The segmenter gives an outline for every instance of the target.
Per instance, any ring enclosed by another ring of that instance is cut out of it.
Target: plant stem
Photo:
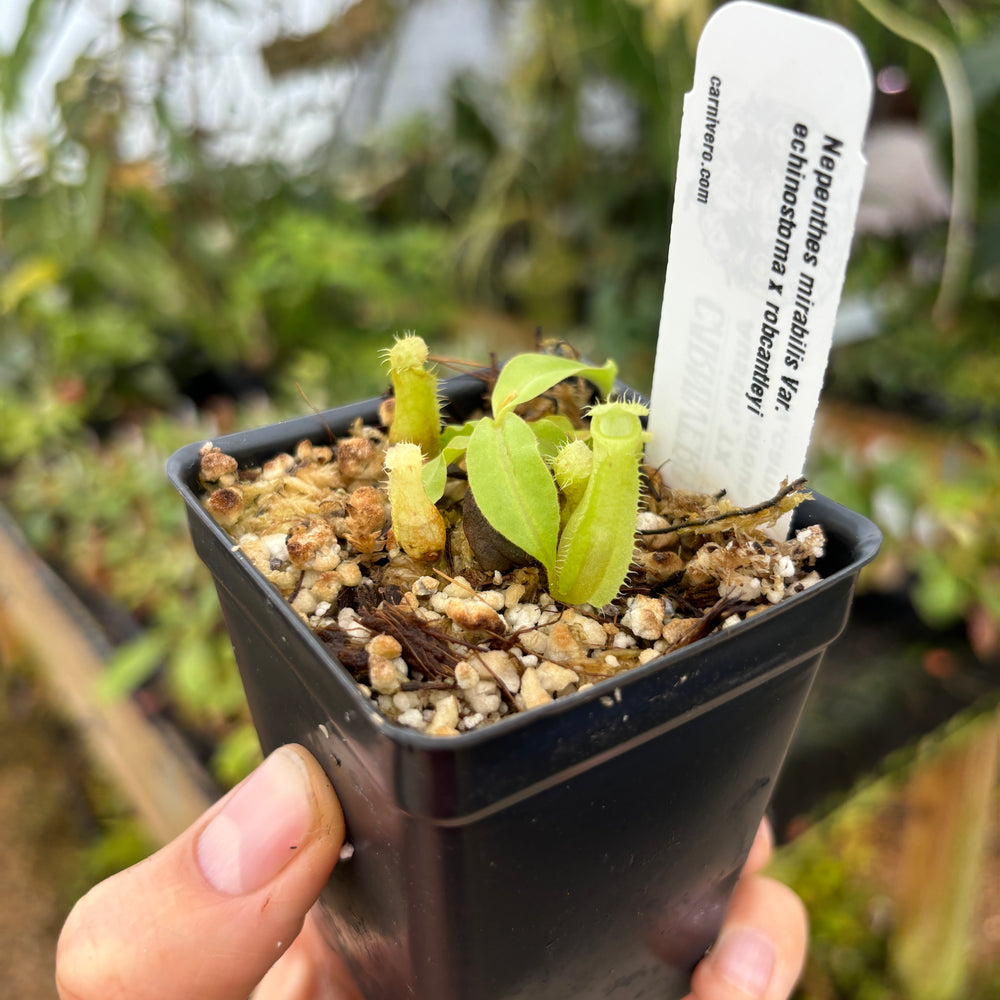
[[[973,225],[976,207],[978,179],[978,153],[974,105],[968,81],[956,47],[945,35],[923,21],[883,0],[857,0],[862,7],[888,29],[903,39],[923,48],[932,56],[939,70],[950,110],[952,147],[952,198],[944,261],[937,299],[933,308],[933,320],[940,326],[947,326],[952,321],[968,281],[973,249]]]

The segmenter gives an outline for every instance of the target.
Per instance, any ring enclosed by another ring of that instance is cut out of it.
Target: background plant
[[[882,557],[868,573],[870,584],[905,588],[921,617],[942,629],[965,623],[974,645],[986,659],[995,658],[1000,647],[997,624],[1000,620],[1000,526],[995,515],[1000,506],[1000,441],[995,433],[983,431],[970,442],[952,435],[936,450],[919,443],[858,450],[814,450],[812,459],[816,486],[840,496],[847,504],[878,521],[884,534]]]

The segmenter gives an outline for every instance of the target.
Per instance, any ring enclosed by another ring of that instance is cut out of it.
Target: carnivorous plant
[[[639,471],[645,433],[640,422],[647,409],[637,402],[609,401],[617,369],[612,361],[598,368],[575,359],[540,353],[515,355],[500,371],[491,395],[491,415],[440,431],[436,405],[431,413],[424,387],[433,376],[426,370],[427,349],[420,337],[406,336],[389,352],[390,368],[397,394],[389,441],[418,444],[424,456],[420,509],[439,500],[445,488],[447,465],[464,457],[471,492],[480,511],[495,531],[544,567],[552,596],[566,603],[602,606],[613,599],[625,580],[632,557],[640,483]],[[589,426],[578,428],[564,415],[555,411],[527,421],[516,409],[546,394],[568,379],[584,379],[596,387],[603,401],[589,409]],[[393,448],[387,465],[390,477],[389,496],[396,533],[405,550],[419,559],[404,540],[416,531],[411,525],[418,507],[414,480],[414,452],[407,452],[408,486],[403,489],[401,463]],[[408,382],[420,386],[420,392],[399,391]],[[429,555],[441,551],[436,544],[423,547]],[[427,435],[428,424],[434,424],[435,434]]]

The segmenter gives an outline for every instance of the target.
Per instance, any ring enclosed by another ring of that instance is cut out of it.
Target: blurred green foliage
[[[242,776],[233,765],[233,753],[240,748],[239,760],[252,766],[257,760],[246,752],[246,732],[252,732],[229,640],[220,616],[212,580],[195,555],[186,531],[186,514],[164,482],[164,458],[183,444],[212,434],[212,423],[152,417],[101,440],[91,439],[38,461],[24,462],[6,484],[4,500],[21,525],[31,545],[83,591],[101,594],[130,611],[140,630],[135,637],[125,635],[109,663],[100,694],[117,698],[146,684],[159,706],[193,737],[194,744],[213,753],[215,776],[231,781]],[[274,415],[270,408],[250,419]]]
[[[887,323],[879,336],[842,346],[833,353],[827,377],[827,388],[840,397],[905,412],[935,424],[958,430],[996,425],[1000,410],[1000,359],[996,347],[996,303],[983,301],[967,304],[957,330],[946,335],[928,319],[931,303],[924,297],[927,312]]]
[[[879,902],[864,871],[871,862],[857,857],[857,845],[843,845],[823,836],[811,835],[800,839],[780,853],[772,869],[773,875],[796,889],[810,914],[810,955],[802,984],[796,994],[797,1000],[813,996],[852,1000],[903,1000],[888,963],[888,926],[879,922]]]
[[[65,192],[38,179],[29,192],[3,202],[5,273],[0,279],[5,364],[0,386],[5,428],[0,435],[0,460],[15,460],[59,441],[74,428],[107,426],[136,413],[175,409],[187,394],[205,394],[202,384],[233,394],[253,387],[287,400],[296,394],[287,372],[305,376],[310,365],[318,370],[306,385],[325,399],[339,392],[342,398],[381,385],[374,349],[395,331],[399,317],[418,316],[429,331],[445,330],[455,307],[447,285],[447,237],[442,228],[420,222],[399,228],[378,226],[356,209],[331,200],[308,209],[287,198],[282,206],[268,205],[248,219],[227,205],[206,203],[203,193],[188,188],[103,190],[100,228],[84,240],[64,231],[82,191]]]
[[[923,443],[856,451],[816,449],[812,456],[811,478],[819,490],[874,519],[883,530],[883,549],[873,569],[907,590],[920,616],[933,626],[945,628],[966,622],[972,625],[981,620],[1000,624],[1000,468],[1000,435],[984,429],[970,441],[953,436],[940,455],[928,451]],[[989,647],[976,650],[987,658],[996,656],[995,638]]]

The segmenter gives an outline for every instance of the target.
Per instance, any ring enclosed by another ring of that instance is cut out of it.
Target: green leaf
[[[441,433],[441,449],[447,454],[450,449],[457,449],[456,455],[464,452],[467,445],[467,441],[478,421],[468,421],[461,425],[446,424]],[[448,460],[453,461],[455,456]]]
[[[214,752],[211,762],[212,774],[227,788],[232,787],[249,774],[262,760],[261,748],[256,731],[250,723],[244,723],[225,736]]]
[[[531,422],[529,425],[538,439],[539,447],[544,459],[551,464],[559,450],[569,442],[577,438],[579,433],[570,420],[562,414],[555,414]]]
[[[176,638],[170,657],[169,681],[171,694],[185,711],[210,723],[228,716],[239,709],[245,701],[238,674],[228,657],[221,655],[229,645],[225,640],[218,642],[219,637],[207,636],[199,629],[193,628],[187,634]]]
[[[970,603],[968,590],[953,570],[939,555],[927,549],[915,555],[914,562],[917,569],[917,578],[909,594],[921,618],[935,627],[948,627],[963,617]]]
[[[508,413],[501,424],[484,417],[475,428],[469,442],[466,458],[470,487],[482,513],[498,532],[537,560],[550,572],[554,569],[559,525],[559,501],[554,480],[539,450],[537,439],[528,424],[514,413]]]
[[[447,426],[441,438],[441,450],[439,454],[425,463],[422,473],[422,479],[425,491],[432,502],[436,504],[443,494],[447,483],[447,466],[456,462],[465,454],[475,422],[470,421],[459,427]]]
[[[163,661],[167,648],[167,636],[159,631],[148,631],[118,648],[109,661],[107,671],[100,680],[99,693],[102,698],[112,700],[131,694],[153,675]]]
[[[443,439],[441,455],[442,454],[447,465],[460,460],[465,454],[475,423],[471,422],[462,428],[462,433],[457,435],[450,435],[447,439]]]
[[[535,398],[567,378],[582,377],[594,383],[605,398],[613,387],[618,368],[610,360],[601,368],[592,367],[578,360],[540,353],[525,353],[514,357],[504,365],[497,379],[492,396],[493,416],[498,419],[518,406]]]
[[[443,452],[424,463],[421,473],[421,477],[424,489],[430,501],[435,504],[443,495],[447,481],[447,463]]]

